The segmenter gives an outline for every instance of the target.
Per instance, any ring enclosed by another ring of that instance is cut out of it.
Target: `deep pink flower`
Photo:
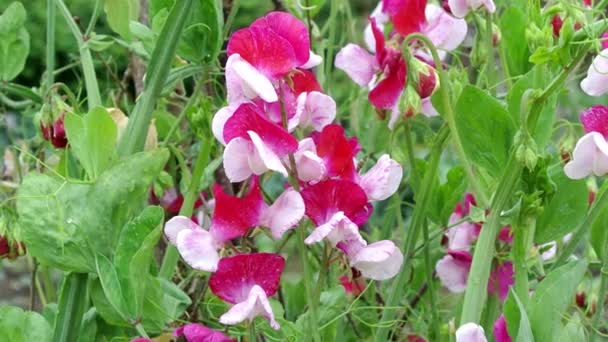
[[[602,49],[607,49],[608,47],[608,32],[605,32],[600,36],[601,40]]]
[[[316,133],[312,135],[313,140],[316,145],[316,151],[318,156],[324,161],[326,176],[331,177],[339,177],[345,179],[354,179],[356,172],[356,166],[354,160],[355,156],[361,149],[357,139],[355,138],[347,138],[342,127],[336,124],[332,124],[326,126],[320,133]]]
[[[426,342],[426,340],[424,338],[417,335],[408,335],[406,339],[409,342]]]
[[[469,214],[471,205],[477,205],[474,196],[470,193],[466,193],[463,202],[457,204],[452,214],[449,219],[448,224],[452,227],[447,230],[446,235],[448,242],[447,249],[453,251],[468,251],[473,243],[477,238],[481,229],[481,224],[470,222],[463,222],[456,225],[456,223],[460,221]]]
[[[65,114],[61,114],[56,120],[50,123],[46,123],[40,122],[40,126],[44,139],[52,143],[54,147],[59,149],[63,149],[68,145],[68,140],[64,125]]]
[[[412,33],[419,32],[421,28],[426,21],[425,13],[425,9],[427,5],[427,0],[383,0],[383,11],[388,14],[397,32],[404,37]]]
[[[595,105],[583,111],[580,116],[580,120],[584,128],[586,133],[597,132],[608,138],[608,106],[600,105]]]
[[[496,340],[496,342],[511,342],[512,340],[508,333],[506,320],[504,314],[501,314],[494,324],[493,333]]]
[[[591,7],[592,5],[593,0],[583,0],[583,4],[588,7]]]
[[[227,336],[223,333],[209,328],[201,324],[195,323],[190,323],[176,329],[172,334],[176,337],[184,337],[186,342],[236,342],[236,340],[231,338]]]
[[[497,234],[497,239],[503,242],[511,244],[513,240],[513,235],[511,230],[511,226],[505,226],[500,229],[498,235]]]
[[[276,293],[279,287],[280,278],[286,261],[278,254],[260,253],[254,254],[243,254],[221,259],[217,270],[209,279],[209,286],[212,292],[224,301],[235,305],[227,312],[220,317],[220,322],[224,324],[237,324],[244,321],[251,321],[256,317],[260,315],[267,319],[274,329],[279,329],[279,325],[275,320],[268,298]]]
[[[559,37],[560,35],[561,30],[564,23],[564,22],[560,16],[559,14],[556,14],[552,17],[551,22],[553,33],[553,34],[555,37]]]
[[[496,269],[493,270],[490,276],[488,284],[488,292],[498,295],[501,300],[504,301],[508,294],[509,289],[514,283],[514,271],[512,262],[508,261],[498,265]]]
[[[342,285],[346,293],[351,294],[355,296],[359,296],[366,287],[366,281],[361,277],[353,278],[352,280],[347,276],[341,276],[339,279],[340,284]]]

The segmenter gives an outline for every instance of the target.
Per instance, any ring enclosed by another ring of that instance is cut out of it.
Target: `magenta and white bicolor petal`
[[[541,258],[544,262],[545,261],[552,259],[556,256],[557,250],[557,245],[556,241],[551,241],[546,243],[539,246],[538,247],[539,250],[544,250],[541,254]]]
[[[313,127],[315,131],[320,131],[326,126],[332,123],[336,115],[336,104],[332,97],[317,91],[313,91],[311,92],[304,92],[299,95],[297,99],[296,110],[296,114],[288,122],[289,131],[293,131],[298,126],[303,128],[308,127]]]
[[[403,172],[401,165],[394,160],[388,155],[384,154],[379,159],[375,165],[360,178],[359,184],[366,194],[369,199],[378,201],[386,199],[396,192],[400,184],[402,178]]]
[[[279,156],[268,146],[265,143],[257,133],[250,131],[248,133],[253,144],[253,154],[250,155],[249,164],[254,174],[260,175],[269,170],[278,172],[287,178],[288,173]]]
[[[238,137],[238,138],[233,139],[227,144],[223,154],[223,165],[227,178],[232,182],[240,182],[249,178],[253,173],[250,158],[252,158],[253,150],[253,146],[251,142],[243,138]]]
[[[461,293],[465,291],[468,277],[472,262],[472,256],[467,252],[460,252],[450,251],[448,254],[438,261],[435,268],[438,277],[445,288],[454,293]]]
[[[291,188],[284,191],[275,201],[272,205],[265,210],[261,217],[260,224],[269,228],[273,237],[278,240],[286,231],[295,227],[305,214],[305,207],[304,202],[300,194]]]
[[[342,211],[335,213],[328,221],[316,227],[310,235],[305,239],[305,243],[309,245],[320,242],[324,239],[327,239],[334,247],[341,243],[353,249],[357,249],[361,246],[367,245],[367,243],[360,234],[357,225],[350,220]],[[356,242],[356,246],[352,244]]]
[[[170,242],[175,245],[185,262],[195,269],[205,271],[212,272],[216,270],[219,259],[218,250],[222,247],[223,243],[214,239],[211,233],[203,229],[195,223],[189,218],[182,216],[177,216],[166,222],[164,231]]]
[[[336,56],[335,63],[336,68],[343,70],[355,83],[362,87],[367,87],[373,79],[375,74],[379,71],[380,67],[375,56],[371,54],[363,48],[355,44],[349,43],[339,51]]]
[[[455,333],[456,337],[456,342],[487,342],[484,330],[481,326],[471,322],[469,322],[460,326]]]
[[[186,342],[200,342],[204,341],[209,342],[236,342],[236,340],[229,337],[224,334],[220,331],[213,330],[201,324],[195,323],[190,323],[185,325],[174,330],[173,335],[176,337],[184,337]]]
[[[220,317],[219,322],[226,325],[235,325],[244,322],[252,322],[256,317],[261,316],[267,319],[273,329],[278,330],[280,329],[280,325],[276,321],[272,309],[265,292],[260,286],[254,285],[249,292],[246,300],[236,304]]]
[[[315,67],[321,64],[323,60],[321,56],[316,54],[312,51],[310,51],[310,55],[309,58],[306,63],[300,66],[300,68],[305,69],[310,69]]]
[[[299,179],[302,181],[307,182],[318,181],[325,175],[326,169],[322,158],[317,155],[315,143],[312,138],[304,138],[299,143],[298,150],[294,153],[294,157]]]
[[[353,255],[349,254],[349,258],[350,266],[359,270],[364,277],[375,280],[384,280],[392,278],[399,272],[403,262],[403,255],[393,242],[388,240],[383,240],[368,245],[361,248]]]
[[[230,106],[223,107],[215,114],[212,120],[212,131],[214,136],[221,144],[226,145],[223,134],[224,134],[224,127],[226,123],[234,113],[237,107],[228,105]]]
[[[466,37],[468,29],[466,21],[467,20],[455,18],[448,13],[442,8],[434,4],[427,4],[425,11],[427,22],[422,28],[422,33],[430,39],[438,49],[446,51],[451,51],[457,48],[463,42]]]
[[[254,98],[259,97],[267,102],[274,102],[278,101],[278,95],[270,79],[261,73],[247,61],[242,58],[239,54],[233,54],[228,58],[225,70],[228,104],[237,104],[242,103]]]
[[[455,211],[450,217],[448,223],[452,227],[447,230],[446,235],[448,239],[448,250],[457,251],[469,251],[472,244],[477,238],[478,232],[477,234],[478,229],[474,223],[465,222],[455,225],[457,222],[461,221],[463,217],[461,213]]]
[[[470,11],[474,11],[484,6],[489,13],[495,13],[496,7],[493,0],[449,0],[448,3],[450,7],[452,13],[455,17],[460,18],[464,18]]]
[[[383,11],[382,1],[380,1],[377,6],[371,14],[369,18],[375,19],[376,24],[380,31],[384,31],[384,27],[387,22],[389,22],[390,18],[388,14]],[[364,41],[367,46],[369,51],[376,52],[376,41],[371,24],[368,23],[364,31]]]
[[[587,94],[591,96],[600,96],[606,94],[608,91],[608,49],[603,49],[599,55],[595,57],[588,69],[587,75],[581,82],[581,89]]]
[[[573,152],[571,161],[564,166],[564,171],[567,176],[572,179],[582,179],[591,175],[602,176],[608,174],[608,143],[603,135],[597,132],[590,132],[583,136],[577,143]]]

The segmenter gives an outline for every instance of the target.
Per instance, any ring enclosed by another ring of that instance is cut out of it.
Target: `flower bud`
[[[417,90],[412,86],[408,85],[405,90],[403,95],[401,96],[399,106],[400,113],[402,113],[406,118],[410,118],[416,114],[421,112],[421,108],[422,106],[421,102],[421,98]]]
[[[553,34],[555,37],[559,37],[560,35],[561,30],[564,23],[564,22],[560,16],[559,14],[555,14],[551,20],[552,30],[553,30]]]
[[[492,26],[492,38],[493,46],[497,47],[500,43],[502,39],[502,34],[500,29],[497,25],[493,23]]]
[[[68,144],[68,140],[64,125],[65,113],[71,111],[71,108],[59,97],[56,96],[52,98],[50,103],[43,106],[40,113],[40,128],[44,139],[52,143],[54,147],[61,149],[65,148]]]
[[[411,64],[414,81],[417,86],[417,91],[420,98],[423,99],[431,96],[439,86],[439,78],[435,68],[428,64],[416,58],[413,58]]]
[[[25,246],[22,242],[14,241],[11,242],[8,237],[0,235],[0,259],[6,258],[12,260],[16,258],[25,254]]]
[[[577,292],[576,295],[575,299],[576,303],[577,306],[582,309],[585,310],[587,306],[586,296],[585,292]]]

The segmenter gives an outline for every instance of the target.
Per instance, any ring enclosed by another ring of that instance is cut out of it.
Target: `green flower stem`
[[[240,0],[233,0],[231,8],[225,23],[223,31],[224,31],[224,36],[225,40],[227,38],[233,23],[234,19],[235,18],[240,6]]]
[[[58,310],[54,325],[52,342],[67,342],[78,341],[81,327],[82,317],[89,307],[88,282],[88,274],[84,273],[70,273],[65,276],[58,304]]]
[[[212,137],[210,137],[202,143],[203,145],[197,157],[193,171],[190,185],[185,195],[183,204],[180,210],[179,215],[188,217],[192,216],[194,204],[199,195],[199,190],[200,184],[205,168],[208,164],[212,145]],[[159,273],[160,276],[166,279],[172,278],[179,259],[179,254],[176,247],[172,245],[169,245],[166,250]]]
[[[486,55],[486,69],[485,67],[486,74],[487,88],[494,97],[496,93],[496,88],[494,87],[496,83],[495,78],[495,70],[494,66],[495,60],[493,39],[492,24],[492,13],[486,10],[485,31],[485,35]]]
[[[102,103],[94,65],[90,51],[86,45],[82,34],[72,15],[63,0],[55,0],[55,2],[68,25],[70,30],[76,39],[79,50],[87,94],[87,101],[89,109],[102,105]]]
[[[257,341],[257,336],[256,332],[255,323],[256,322],[252,321],[249,324],[249,330],[248,328],[249,334],[249,342],[253,342]]]
[[[191,14],[191,10],[194,0],[182,0],[176,1],[159,36],[158,41],[154,49],[148,68],[144,90],[137,103],[127,125],[125,133],[119,144],[119,153],[124,156],[130,155],[143,150],[148,129],[157,100],[160,95],[172,64],[179,39],[187,18]]]
[[[460,324],[471,322],[478,324],[487,294],[486,290],[491,267],[491,261],[494,256],[495,248],[495,240],[501,225],[500,213],[504,211],[509,200],[516,189],[520,175],[524,166],[516,160],[515,153],[512,153],[507,164],[506,168],[493,199],[488,222],[481,231],[476,246],[471,269],[468,279]],[[570,64],[566,66],[541,94],[533,100],[526,124],[529,131],[534,131],[540,113],[548,98],[560,88],[570,73],[586,54],[586,49],[583,48]]]
[[[591,337],[591,342],[595,342],[597,340],[601,340],[602,336],[600,330],[602,323],[605,323],[603,319],[603,312],[608,284],[608,238],[604,242],[603,256],[602,261],[600,286],[599,289],[597,310],[593,318],[592,324],[593,330],[592,328],[593,333]]]
[[[55,16],[56,9],[54,0],[47,0],[47,11],[46,42],[46,86],[47,91],[51,88],[54,81],[55,57],[55,30],[56,14]]]
[[[435,341],[440,334],[439,319],[438,310],[436,305],[434,285],[434,268],[432,264],[430,254],[429,231],[428,222],[423,223],[423,238],[425,242],[424,251],[424,256],[426,279],[428,286],[429,303],[431,312],[431,319],[429,333],[429,341]]]
[[[426,223],[427,212],[434,188],[435,180],[438,173],[440,158],[450,133],[451,132],[445,124],[438,133],[433,143],[427,168],[419,188],[423,190],[416,195],[416,204],[411,222],[403,247],[404,260],[401,271],[397,276],[389,293],[385,303],[385,307],[394,307],[398,306],[399,302],[403,297],[408,277],[408,270],[413,258],[413,252],[416,246],[418,236]],[[383,310],[382,316],[378,326],[375,338],[375,342],[384,342],[388,340],[391,324],[397,312],[396,310]]]
[[[529,240],[530,232],[535,230],[536,219],[529,219],[521,224],[514,227],[514,243],[513,248],[515,276],[515,284],[514,289],[517,295],[525,306],[529,297],[529,285],[527,261],[527,253],[529,246]]]
[[[440,85],[439,89],[443,106],[443,116],[447,123],[450,129],[452,138],[461,162],[462,162],[466,172],[468,181],[471,186],[476,197],[479,201],[481,206],[487,206],[489,202],[488,198],[483,188],[478,181],[480,179],[475,174],[472,165],[467,157],[460,137],[458,133],[454,112],[450,100],[451,96],[449,86],[449,79],[445,70],[441,67],[442,63],[435,46],[427,37],[419,33],[415,33],[408,36],[403,43],[404,49],[408,49],[410,41],[417,40],[423,42],[431,52],[434,62],[437,67],[436,70],[439,76]]]

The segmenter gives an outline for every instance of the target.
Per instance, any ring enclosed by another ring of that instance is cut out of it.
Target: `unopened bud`
[[[400,111],[406,118],[410,118],[418,113],[420,113],[422,105],[421,102],[421,98],[416,89],[411,86],[407,86],[403,94],[400,99],[399,107]]]
[[[492,38],[493,46],[495,46],[495,47],[499,45],[502,39],[502,34],[500,29],[496,24],[492,24]]]

